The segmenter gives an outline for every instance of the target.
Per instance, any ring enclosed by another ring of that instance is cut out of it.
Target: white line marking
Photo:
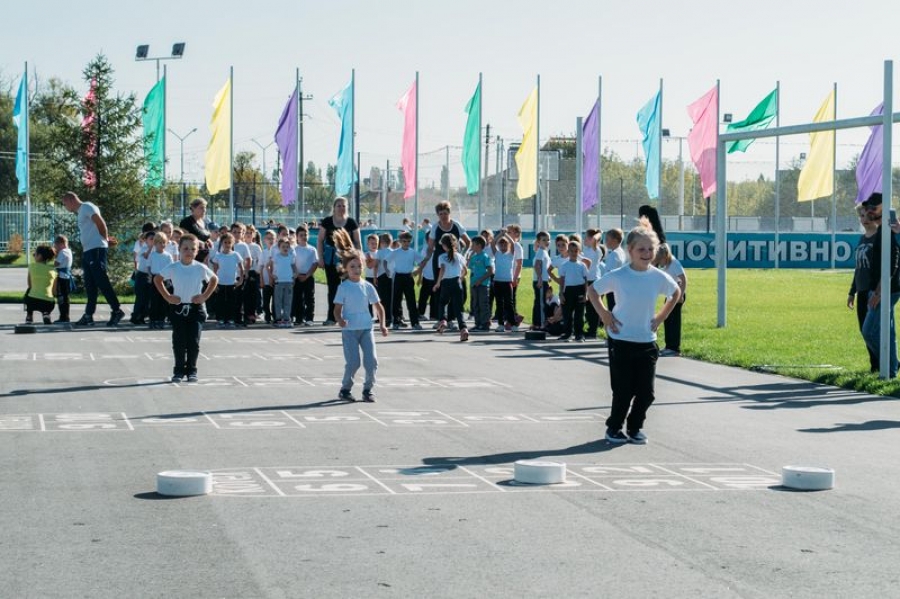
[[[283,414],[292,421],[296,423],[300,428],[306,428],[306,425],[302,423],[294,418],[284,410],[277,410]]]
[[[248,387],[251,386],[243,382],[240,378],[236,376],[233,376],[229,378],[231,378],[235,380],[237,382],[244,387]]]
[[[772,472],[759,467],[744,463],[743,465],[749,468],[752,468],[764,473],[769,474],[773,476],[780,476],[778,473]]]
[[[470,426],[466,423],[455,418],[443,412],[434,409],[434,413],[441,415],[462,425],[463,427],[470,428]]]
[[[446,388],[447,388],[447,385],[444,385],[433,380],[433,379],[422,377],[421,380],[439,387]]]
[[[254,467],[254,471],[273,489],[281,496],[284,497],[285,493],[276,486],[273,483],[259,468]]]
[[[506,384],[489,378],[485,378],[482,380],[485,380],[494,384],[508,388],[512,388],[512,385]]]
[[[125,413],[123,412],[119,412],[120,415],[121,413],[122,418],[127,425],[130,430],[133,431],[135,430],[129,419]]]
[[[506,490],[495,483],[485,478],[463,466],[458,466],[459,469],[481,480],[491,486],[495,488],[501,492],[506,492]]]
[[[213,418],[211,418],[209,414],[205,412],[201,413],[213,424],[216,429],[220,429],[223,428],[219,426]]]
[[[46,424],[43,417],[43,414],[38,414],[39,421],[40,425],[40,430],[46,432],[47,428],[46,429]]]
[[[398,493],[393,490],[388,486],[377,479],[371,475],[362,468],[358,466],[354,466],[354,468],[383,488],[388,491],[389,494],[395,495]]]
[[[594,480],[586,476],[577,473],[572,471],[567,468],[566,472],[567,476],[570,474],[573,476],[583,479],[590,483],[600,487],[607,491],[614,491],[614,489],[608,486]]]
[[[650,462],[649,466],[657,467],[673,475],[678,476],[685,479],[695,483],[696,484],[702,485],[714,490],[719,491],[720,489],[714,486],[695,479],[691,477],[684,475],[669,469],[657,464],[651,463]]]
[[[531,417],[525,414],[516,414],[523,417],[524,418],[533,422],[540,422],[539,420]]]
[[[358,413],[359,412],[364,415],[385,427],[388,427],[389,425],[382,421],[365,411],[361,409],[358,409]]]

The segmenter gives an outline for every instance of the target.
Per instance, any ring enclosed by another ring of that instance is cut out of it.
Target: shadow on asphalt
[[[825,427],[816,428],[798,429],[798,432],[817,433],[848,432],[859,432],[894,429],[900,428],[900,421],[882,420],[873,420],[860,423],[840,423],[830,428],[823,428]]]
[[[9,397],[16,397],[32,395],[49,394],[56,394],[105,390],[115,390],[128,388],[161,386],[170,384],[168,380],[160,380],[148,382],[140,382],[129,384],[112,386],[103,384],[99,385],[82,385],[62,388],[57,387],[42,389],[16,389],[0,395],[0,398]]]
[[[428,457],[421,459],[426,468],[438,468],[447,470],[462,466],[477,465],[494,465],[514,463],[519,460],[540,459],[564,456],[606,452],[620,447],[625,444],[613,444],[601,439],[565,448],[538,450],[525,450],[473,456],[454,456]]]
[[[129,418],[135,420],[139,420],[151,418],[178,418],[201,417],[205,415],[220,415],[225,414],[261,412],[284,410],[303,410],[330,407],[334,406],[358,403],[360,402],[349,401],[335,398],[328,400],[304,404],[271,406],[246,407],[240,408],[217,410],[206,410],[198,412],[187,412],[160,414],[137,416],[130,416]]]

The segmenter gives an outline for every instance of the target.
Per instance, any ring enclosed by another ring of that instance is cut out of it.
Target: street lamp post
[[[665,139],[677,139],[679,146],[678,158],[679,174],[679,193],[678,214],[679,230],[683,230],[684,202],[685,195],[684,180],[685,171],[683,157],[683,141],[687,138],[680,136],[671,136],[669,129],[663,129],[662,134]]]
[[[147,61],[152,60],[156,62],[157,83],[160,78],[160,61],[167,60],[178,60],[183,58],[186,43],[181,42],[173,44],[170,56],[152,57],[148,56],[149,52],[149,45],[146,44],[137,46],[136,50],[135,59],[137,61]]]
[[[274,144],[274,140],[265,146],[264,146],[255,139],[250,140],[259,147],[262,151],[263,188],[263,219],[267,218],[267,182],[268,176],[266,162],[266,150]],[[255,196],[255,184],[254,186],[254,198]]]
[[[181,196],[181,203],[182,217],[185,217],[185,192],[186,194],[184,179],[184,140],[188,138],[192,134],[197,131],[196,127],[183,136],[178,135],[174,130],[170,129],[167,130],[174,135],[180,141],[180,174]]]

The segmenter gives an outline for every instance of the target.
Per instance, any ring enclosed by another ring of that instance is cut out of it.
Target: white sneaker
[[[510,329],[511,332],[518,332],[519,330],[519,328],[516,324],[514,327],[513,325]]]
[[[505,332],[505,330],[506,330],[504,325],[500,325],[495,328],[495,332]]]

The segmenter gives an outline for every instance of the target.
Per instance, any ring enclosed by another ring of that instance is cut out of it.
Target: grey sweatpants
[[[350,390],[353,385],[353,379],[360,366],[360,350],[362,353],[362,361],[365,371],[365,379],[363,385],[363,391],[371,390],[374,386],[376,373],[378,365],[373,330],[369,328],[362,330],[342,330],[342,342],[345,361],[345,369],[342,384],[342,389]]]
[[[279,282],[275,283],[273,301],[274,313],[275,321],[290,321],[291,317],[291,308],[293,293],[293,281],[288,282]]]

